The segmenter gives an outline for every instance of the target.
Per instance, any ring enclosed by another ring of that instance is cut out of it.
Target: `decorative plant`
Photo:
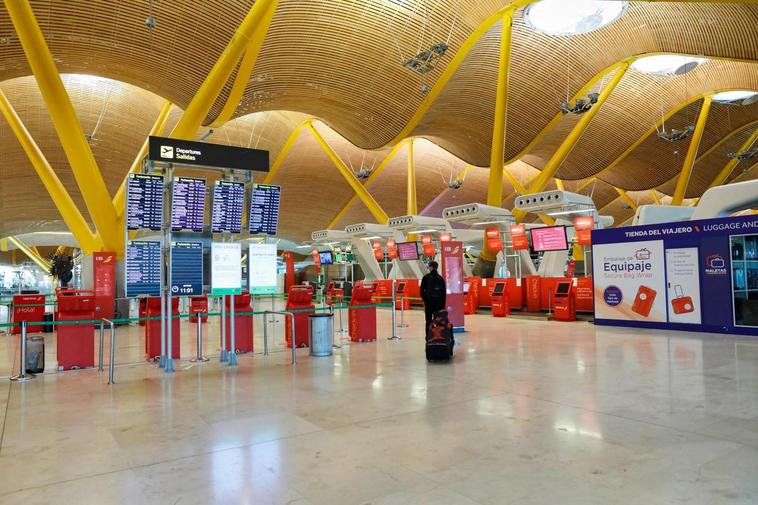
[[[59,253],[57,252],[52,254],[50,258],[51,264],[49,272],[50,275],[59,279],[62,288],[66,288],[73,277],[74,262],[72,257],[64,253]]]

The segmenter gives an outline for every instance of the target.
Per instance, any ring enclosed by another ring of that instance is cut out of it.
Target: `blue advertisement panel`
[[[741,334],[758,336],[758,216],[744,216],[715,219],[596,230],[592,230],[592,256],[596,324]]]

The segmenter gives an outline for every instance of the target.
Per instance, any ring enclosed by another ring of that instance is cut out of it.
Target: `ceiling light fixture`
[[[572,35],[591,32],[607,26],[621,17],[628,8],[628,1],[571,0],[544,0],[530,5],[525,9],[524,18],[528,26],[534,30],[552,35]]]

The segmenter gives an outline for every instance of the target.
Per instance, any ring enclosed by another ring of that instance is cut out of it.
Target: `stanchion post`
[[[98,371],[103,372],[103,358],[104,348],[103,350],[104,342],[104,326],[105,324],[102,318],[99,325],[99,344]]]
[[[115,324],[111,321],[109,321],[110,325],[110,343],[109,374],[109,379],[108,384],[114,384],[115,353]]]
[[[264,356],[268,356],[269,352],[268,351],[268,311],[264,311],[263,318],[263,330]]]
[[[236,335],[235,328],[235,296],[233,293],[230,297],[230,346],[228,360],[229,358],[229,366],[234,367],[238,365],[236,350],[236,343],[235,339]]]
[[[400,324],[396,326],[399,328],[405,328],[409,326],[404,322],[404,317],[406,296],[404,292],[400,297],[401,306],[400,313],[401,311]]]
[[[392,333],[391,337],[388,337],[388,340],[398,340],[401,338],[397,335],[396,328],[396,291],[395,286],[396,280],[394,279],[392,280],[391,315],[391,321]]]
[[[222,295],[220,299],[221,301],[221,307],[220,311],[221,317],[221,350],[219,359],[221,363],[229,361],[228,354],[226,350],[226,316],[225,309],[226,295]]]
[[[210,360],[203,356],[202,349],[202,314],[199,310],[196,314],[197,320],[197,353],[195,358],[190,359],[190,362],[206,362]]]
[[[296,363],[296,349],[297,351],[296,342],[296,321],[294,313],[287,313],[291,317],[292,323],[292,346],[291,344],[292,352],[291,362],[294,366]]]
[[[26,375],[26,352],[27,330],[27,321],[21,321],[20,345],[20,357],[19,374],[11,377],[10,380],[16,382],[22,382],[30,380],[34,378],[34,375],[30,374]]]

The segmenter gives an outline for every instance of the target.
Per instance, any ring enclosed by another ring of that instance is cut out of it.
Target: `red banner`
[[[375,257],[378,261],[382,261],[384,258],[384,253],[382,249],[380,248],[375,248],[374,251]]]
[[[519,225],[512,225],[510,228],[510,232],[512,237],[521,236],[525,236],[526,234],[526,229],[525,225],[521,224]]]
[[[503,250],[503,244],[500,229],[496,227],[485,229],[485,234],[487,242],[487,246],[489,250],[494,252],[498,252]]]
[[[398,258],[398,252],[396,247],[389,247],[388,245],[387,250],[387,255],[388,259],[393,260]]]
[[[421,241],[422,245],[432,244],[433,242],[432,236],[430,235],[422,235],[421,237]]]
[[[441,233],[440,234],[440,242],[447,242],[452,240],[452,234],[449,232],[443,232]]]
[[[434,257],[436,253],[435,249],[434,244],[430,243],[428,244],[423,244],[422,247],[423,255],[429,257]]]
[[[396,245],[396,241],[393,239],[388,239],[386,242],[387,249],[388,248],[397,246]]]
[[[524,235],[518,235],[512,237],[514,250],[527,250],[529,247],[528,237]]]
[[[578,245],[591,245],[591,230],[587,229],[587,230],[582,229],[576,231],[576,237]]]
[[[583,230],[592,230],[595,226],[595,222],[594,217],[590,216],[584,217],[574,217],[573,222],[574,229],[578,231]]]
[[[317,249],[313,249],[311,253],[315,263],[316,267],[319,267],[321,264],[320,259],[319,252]]]
[[[105,318],[113,319],[114,311],[115,285],[115,271],[116,257],[115,253],[105,252],[95,252],[92,257],[93,265],[93,272],[94,284],[93,289],[95,297],[95,315],[96,319]]]

